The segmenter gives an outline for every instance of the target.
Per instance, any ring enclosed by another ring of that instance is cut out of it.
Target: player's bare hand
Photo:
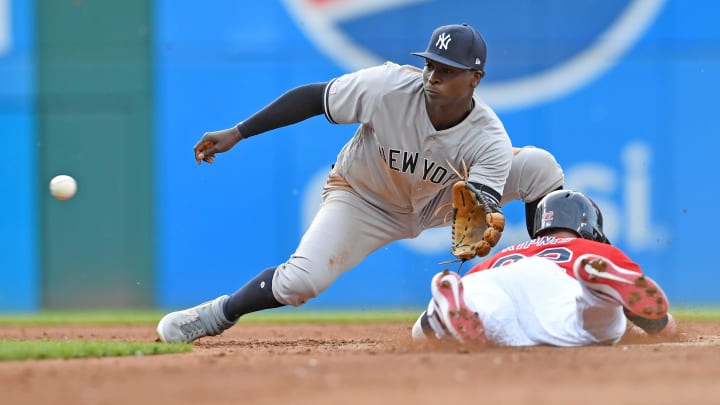
[[[205,133],[200,140],[194,147],[194,154],[196,162],[200,165],[204,161],[211,164],[215,161],[215,154],[225,152],[230,149],[239,142],[242,137],[236,126],[223,130]]]

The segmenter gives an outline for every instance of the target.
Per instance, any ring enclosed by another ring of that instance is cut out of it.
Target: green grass
[[[191,351],[193,346],[189,344],[173,344],[138,342],[116,342],[85,340],[16,340],[0,339],[0,361],[22,360],[57,359],[121,356],[156,355]],[[84,310],[68,311],[49,310],[28,314],[0,314],[0,327],[59,326],[143,326],[153,327],[165,313],[157,310]],[[405,322],[413,322],[422,310],[388,311],[311,311],[293,308],[279,308],[279,309],[248,315],[240,320],[244,323],[298,323],[302,322],[319,323]]]
[[[116,326],[149,325],[156,324],[165,313],[157,310],[102,310],[70,311],[48,310],[30,314],[0,314],[0,326],[50,326],[95,325],[112,325]],[[393,322],[414,321],[423,309],[381,311],[379,310],[312,311],[296,308],[280,308],[247,315],[241,318],[242,323],[261,323],[268,322],[291,323],[352,323],[375,322]]]
[[[720,309],[713,307],[698,307],[694,308],[688,307],[680,307],[675,309],[671,307],[670,311],[676,320],[697,320],[720,321]]]
[[[369,311],[365,310],[332,310],[320,311],[306,310],[294,308],[283,308],[276,310],[249,314],[241,318],[241,322],[256,323],[265,323],[269,322],[286,323],[360,323],[383,322],[414,322],[423,309],[403,310],[390,310],[386,311],[374,310]]]
[[[4,314],[0,315],[0,326],[60,326],[83,325],[112,325],[117,326],[130,325],[146,325],[158,322],[164,313],[154,310],[59,310],[48,310],[35,313],[19,314]]]
[[[57,359],[126,356],[155,355],[187,352],[192,350],[192,344],[169,344],[150,342],[120,342],[93,340],[62,340],[34,339],[28,340],[0,339],[0,361],[22,360]],[[136,326],[153,325],[162,317],[163,313],[155,310],[89,310],[87,311],[41,311],[37,313],[25,314],[6,314],[0,315],[0,327],[55,326]]]
[[[97,357],[153,355],[188,352],[192,350],[192,344],[172,344],[141,342],[117,342],[82,340],[16,340],[0,339],[0,361],[42,359],[59,359]],[[91,310],[86,311],[42,311],[30,314],[0,314],[0,327],[29,326],[144,326],[153,327],[166,312],[156,310]],[[280,308],[248,315],[242,317],[240,323],[357,323],[380,322],[414,322],[422,309],[392,310],[388,311],[374,310],[357,310],[317,311],[300,308]],[[697,320],[720,321],[720,309],[708,307],[679,307],[671,310],[677,320]]]
[[[47,310],[35,313],[25,314],[0,314],[0,326],[40,326],[105,325],[120,326],[125,325],[132,326],[155,325],[166,312],[157,310]],[[413,322],[422,311],[423,308],[398,310],[308,310],[301,308],[286,307],[250,314],[242,317],[240,323],[347,323],[394,322]],[[720,308],[712,307],[677,307],[670,310],[677,320],[713,320],[720,321]]]
[[[139,342],[114,342],[102,341],[68,340],[57,341],[51,340],[12,340],[0,339],[0,361],[40,359],[62,359],[98,357],[135,356],[167,354],[192,351],[192,344],[170,344]]]

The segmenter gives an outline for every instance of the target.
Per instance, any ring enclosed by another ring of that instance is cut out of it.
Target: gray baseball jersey
[[[451,186],[458,178],[451,167],[463,171],[463,160],[469,169],[469,180],[486,185],[501,194],[510,171],[513,154],[511,143],[504,127],[494,112],[478,98],[474,97],[475,106],[464,120],[451,128],[438,131],[431,124],[425,105],[421,70],[415,67],[387,63],[382,65],[347,74],[333,80],[326,86],[324,97],[326,118],[332,123],[361,123],[356,133],[340,152],[326,185],[321,206],[290,259],[278,267],[272,282],[273,296],[282,304],[298,306],[325,290],[342,274],[356,265],[374,251],[396,240],[416,237],[423,229],[450,224],[440,215],[435,215],[436,208],[450,201]]]
[[[361,123],[354,137],[347,143],[338,156],[336,166],[337,173],[360,195],[376,206],[396,213],[416,213],[421,211],[441,190],[458,179],[452,167],[463,173],[463,160],[469,169],[469,181],[481,183],[501,194],[510,169],[512,157],[510,140],[502,123],[493,111],[477,97],[474,97],[475,106],[465,119],[453,127],[439,131],[432,126],[426,110],[422,79],[422,70],[412,66],[402,66],[388,62],[383,65],[362,70],[342,76],[330,82],[325,93],[325,108],[327,119],[334,123]]]

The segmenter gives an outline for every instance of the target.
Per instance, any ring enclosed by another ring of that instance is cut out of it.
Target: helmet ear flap
[[[610,244],[603,232],[603,223],[602,214],[599,208],[591,199],[580,192],[571,190],[558,190],[548,194],[540,200],[536,209],[533,227],[533,238],[537,237],[542,231],[553,229],[565,229],[575,232],[582,238]]]

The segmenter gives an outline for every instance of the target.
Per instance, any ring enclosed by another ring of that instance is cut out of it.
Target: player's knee
[[[523,200],[526,202],[535,201],[541,198],[550,192],[562,187],[564,182],[564,174],[562,168],[551,153],[543,149],[533,147],[531,148],[525,148],[516,157],[518,161],[512,163],[517,165],[522,169],[515,175],[519,176],[519,180],[520,189],[524,191]]]
[[[316,297],[330,285],[334,279],[330,279],[322,274],[328,274],[326,270],[315,267],[306,259],[298,259],[294,258],[278,267],[273,282],[273,292],[276,299],[280,302],[287,305],[298,306],[305,304],[308,300]]]
[[[524,170],[533,173],[542,173],[545,177],[549,177],[555,180],[555,182],[561,185],[564,179],[562,168],[552,154],[546,150],[536,147],[524,149],[522,153],[522,157],[525,161]]]

